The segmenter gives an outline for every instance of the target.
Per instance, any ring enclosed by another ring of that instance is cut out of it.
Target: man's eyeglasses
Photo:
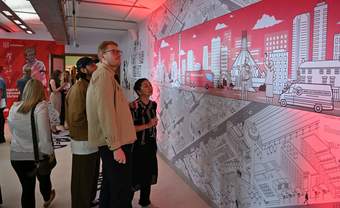
[[[103,53],[111,52],[115,54],[119,54],[122,55],[123,53],[123,51],[115,49],[111,49],[111,50],[104,51]]]

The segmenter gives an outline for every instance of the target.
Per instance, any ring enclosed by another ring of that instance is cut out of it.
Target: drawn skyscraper
[[[339,34],[335,34],[334,37],[333,55],[333,59],[336,60],[340,60],[340,32]]]
[[[226,72],[228,68],[228,48],[225,46],[224,45],[221,49],[221,72],[224,72],[222,71]]]
[[[280,50],[275,50],[270,53],[269,54],[270,59],[273,63],[273,65],[275,73],[275,77],[273,85],[273,90],[274,94],[280,94],[282,91],[284,87],[284,85],[288,80],[288,53],[287,51],[283,49],[278,49]]]
[[[211,40],[211,70],[214,75],[214,86],[216,87],[220,78],[220,68],[221,50],[221,39],[220,37],[216,37]]]
[[[208,46],[203,46],[203,70],[208,70],[209,68],[209,55]]]
[[[310,15],[309,13],[305,13],[295,17],[293,21],[293,25],[292,44],[292,64],[291,79],[296,81],[297,77],[297,71],[299,66],[304,59],[305,61],[309,60],[309,46],[310,20]]]
[[[326,47],[327,27],[327,19],[328,13],[327,11],[328,7],[326,3],[322,2],[317,4],[317,5],[314,9],[314,20],[313,41],[313,61],[321,60],[325,60],[326,56]]]
[[[193,50],[188,50],[187,55],[187,71],[191,71],[194,70],[194,55]]]

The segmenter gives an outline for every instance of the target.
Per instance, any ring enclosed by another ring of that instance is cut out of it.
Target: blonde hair
[[[20,107],[19,107],[17,112],[25,114],[29,112],[32,108],[40,102],[44,100],[45,100],[45,93],[43,84],[38,80],[34,79],[30,79],[25,86],[22,97],[22,100],[23,102]]]
[[[112,41],[103,41],[98,47],[98,54],[97,54],[99,59],[101,60],[105,51],[106,50],[108,45],[114,45],[118,47],[118,44],[116,42]]]

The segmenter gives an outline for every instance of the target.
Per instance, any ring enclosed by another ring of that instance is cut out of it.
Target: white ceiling
[[[0,29],[0,38],[40,39],[51,40],[55,40],[60,43],[74,45],[95,39],[100,39],[100,36],[118,38],[123,37],[130,30],[137,30],[137,24],[141,22],[167,0],[0,0],[6,3],[22,20],[26,22],[28,26],[32,28],[35,34],[31,35],[27,34],[10,21],[0,13],[0,26],[3,25],[10,27],[13,32],[8,33]],[[248,0],[220,0],[236,4],[242,7],[248,5],[243,2],[248,2]],[[195,0],[186,0],[190,2]],[[73,14],[73,7],[75,13]]]
[[[73,0],[48,0],[44,0],[44,4],[40,3],[42,0],[1,0],[4,2],[23,20],[37,33],[55,33],[55,31],[51,31],[51,28],[56,28],[55,24],[51,27],[51,25],[46,27],[45,24],[53,23],[57,22],[55,15],[44,14],[42,21],[34,9],[39,4],[40,11],[47,11],[56,10],[55,2],[61,1],[61,3],[64,8],[64,12],[69,38],[69,43],[72,43],[74,39],[74,30],[73,3],[74,3],[76,34],[75,38],[76,42],[80,39],[99,33],[111,34],[112,36],[117,37],[124,35],[129,30],[137,28],[137,23],[142,21],[151,13],[167,0]],[[4,24],[12,29],[13,32],[7,33],[0,29],[0,37],[7,36],[16,36],[21,35],[30,39],[29,37],[36,36],[26,34],[10,21],[0,14],[0,23]],[[63,30],[63,24],[59,23],[58,26],[58,31]],[[59,35],[51,34],[57,40]],[[65,42],[66,38],[59,40],[59,42]]]
[[[71,43],[81,43],[92,36],[92,37],[99,33],[106,36],[110,34],[114,37],[121,37],[127,34],[128,30],[137,30],[137,24],[142,21],[167,0],[79,0],[77,1],[67,0],[65,6],[66,25],[68,29]],[[73,15],[73,4],[74,5],[75,19]],[[76,29],[74,32],[74,24]]]

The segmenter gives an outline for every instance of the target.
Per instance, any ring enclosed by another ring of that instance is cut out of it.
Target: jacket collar
[[[110,71],[111,72],[115,74],[116,72],[116,70],[107,64],[106,64],[102,62],[101,61],[98,65],[98,67],[103,68]]]

